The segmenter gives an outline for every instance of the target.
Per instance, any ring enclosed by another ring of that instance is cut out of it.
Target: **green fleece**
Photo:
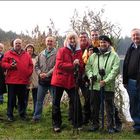
[[[116,52],[112,51],[111,52],[109,58],[107,62],[106,68],[105,69],[105,73],[106,73],[103,79],[105,82],[105,91],[114,91],[115,85],[115,79],[118,74],[119,74],[120,66],[120,61],[119,57]],[[98,91],[100,90],[100,86],[99,83],[101,79],[100,74],[99,76],[98,63],[98,54],[94,53],[89,57],[89,59],[88,60],[85,68],[87,76],[88,76],[88,78],[92,77],[92,75],[96,75],[97,77],[97,81],[94,82],[93,88],[94,90],[98,90]],[[110,51],[107,52],[103,54],[100,54],[99,59],[100,69],[105,67],[105,65],[108,55]],[[90,88],[91,90],[91,87]]]

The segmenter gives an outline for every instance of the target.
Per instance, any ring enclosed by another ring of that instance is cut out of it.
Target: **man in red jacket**
[[[8,98],[7,111],[8,121],[12,122],[13,121],[14,121],[13,111],[15,103],[16,98],[16,94],[18,98],[19,111],[19,114],[22,120],[24,120],[26,119],[25,112],[25,103],[26,85],[28,84],[29,80],[30,77],[33,71],[33,64],[31,58],[28,53],[23,50],[22,47],[22,40],[20,39],[15,39],[13,43],[13,48],[5,53],[5,54],[2,60],[2,66],[7,72],[5,79],[5,81],[8,86]]]

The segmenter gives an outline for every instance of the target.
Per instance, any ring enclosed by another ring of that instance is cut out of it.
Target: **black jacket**
[[[4,55],[0,53],[0,94],[6,93],[6,89],[5,80],[4,71],[1,66],[1,61],[3,56]]]
[[[128,84],[128,78],[129,80],[128,73],[128,67],[131,55],[131,53],[135,50],[134,45],[136,44],[132,43],[131,43],[130,47],[128,49],[124,60],[123,67],[123,84]],[[137,84],[139,84],[140,86],[140,49],[138,49],[139,56],[137,61],[138,61],[137,72],[137,76],[135,77],[137,77],[136,81],[137,79]]]

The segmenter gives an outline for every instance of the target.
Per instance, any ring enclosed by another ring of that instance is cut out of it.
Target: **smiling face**
[[[103,48],[108,48],[110,44],[108,44],[110,43],[104,40],[100,40],[100,47]]]
[[[99,31],[91,31],[91,40],[94,41],[98,40],[99,38]]]
[[[34,49],[32,47],[28,47],[27,50],[27,51],[30,55],[34,55],[33,54]]]
[[[131,32],[131,39],[136,45],[140,45],[140,29],[133,29]]]
[[[55,39],[52,37],[47,37],[46,39],[46,43],[45,41],[47,49],[52,49],[55,45]]]
[[[100,40],[100,51],[104,53],[107,52],[108,48],[109,48],[110,44],[109,42],[104,40]]]
[[[86,46],[88,42],[88,37],[86,33],[81,34],[79,36],[80,46]]]
[[[70,36],[68,39],[68,44],[74,47],[76,46],[76,38],[74,36]]]
[[[14,49],[17,51],[21,50],[22,46],[22,40],[20,39],[15,39],[13,43]]]

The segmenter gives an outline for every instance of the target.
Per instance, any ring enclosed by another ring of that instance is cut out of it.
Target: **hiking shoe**
[[[29,119],[25,116],[20,116],[21,120],[26,121]]]
[[[81,127],[76,128],[80,131],[84,129]]]
[[[108,131],[109,134],[111,134],[115,133],[115,130],[113,128],[109,128]]]
[[[61,129],[59,127],[55,127],[53,128],[54,132],[61,132]]]
[[[118,125],[116,125],[115,129],[114,127],[115,132],[121,132],[122,128],[122,124]]]
[[[11,117],[8,117],[7,120],[9,122],[13,122],[15,120]]]
[[[32,120],[31,121],[35,123],[39,122],[41,120],[38,118],[32,118]]]
[[[99,130],[99,127],[92,127],[88,129],[88,131],[93,132],[95,132]]]

